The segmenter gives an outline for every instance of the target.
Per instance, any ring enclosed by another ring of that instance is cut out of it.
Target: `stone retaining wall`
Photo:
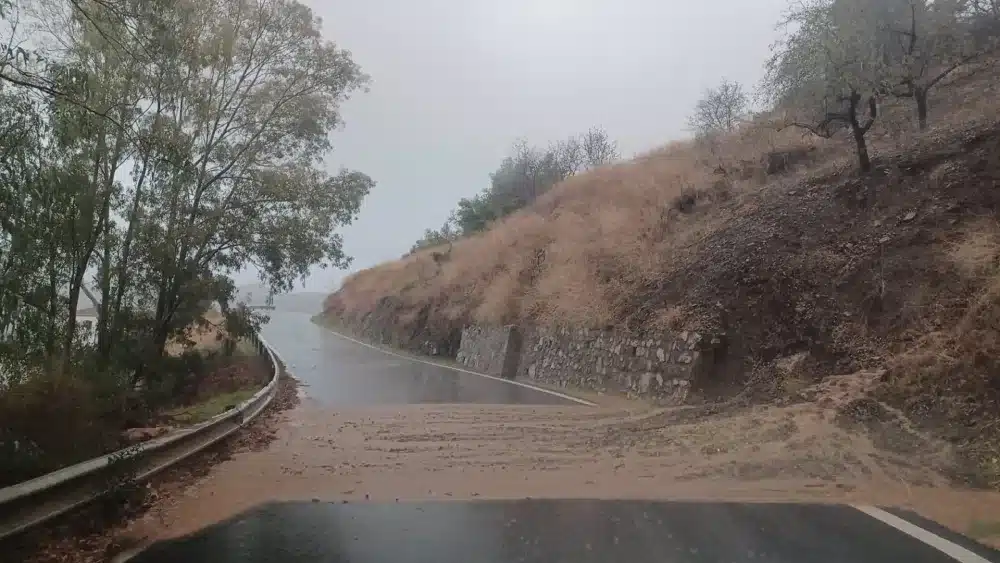
[[[430,322],[429,307],[424,308],[407,323],[400,322],[401,316],[407,314],[399,298],[383,297],[374,309],[360,318],[345,316],[329,310],[321,316],[321,321],[356,337],[371,342],[431,356],[455,357],[460,344],[461,322],[456,322],[454,326]]]
[[[527,328],[470,326],[463,332],[457,360],[473,369],[493,375],[531,379],[551,384],[603,391],[620,392],[632,397],[644,397],[667,403],[683,402],[700,375],[709,372],[722,349],[722,342],[719,338],[690,331],[664,334],[658,337],[642,337],[622,331],[586,329],[533,327]]]
[[[473,325],[465,328],[462,333],[461,343],[456,358],[458,362],[474,370],[499,377],[516,377],[517,347],[516,340],[519,336],[515,326],[487,327]]]

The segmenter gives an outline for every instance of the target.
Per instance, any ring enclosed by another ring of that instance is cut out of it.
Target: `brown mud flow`
[[[161,498],[145,516],[131,524],[124,534],[132,542],[145,543],[190,533],[268,501],[311,500],[340,502],[547,498],[599,498],[833,502],[906,507],[956,530],[997,546],[999,538],[991,535],[1000,516],[1000,494],[970,490],[954,483],[960,471],[947,445],[924,436],[888,411],[877,427],[867,423],[855,398],[877,374],[862,373],[831,379],[802,393],[811,400],[783,406],[734,408],[717,407],[639,408],[567,406],[489,406],[455,405],[373,407],[334,411],[309,400],[275,418],[277,434],[267,449],[236,453],[189,487]]]

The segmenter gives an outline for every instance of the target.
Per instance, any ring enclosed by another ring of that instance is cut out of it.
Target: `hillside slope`
[[[444,248],[432,249],[355,274],[325,302],[325,317],[355,328],[378,327],[384,339],[416,350],[455,353],[462,326],[473,322],[625,328],[632,331],[694,330],[724,335],[728,349],[703,390],[710,398],[738,395],[762,398],[788,395],[801,385],[830,375],[884,368],[883,382],[874,392],[953,441],[998,477],[1000,470],[992,440],[1000,405],[1000,224],[995,217],[1000,201],[1000,129],[991,110],[955,105],[950,122],[917,137],[901,137],[888,120],[876,137],[875,171],[863,177],[853,171],[845,146],[835,141],[814,142],[797,134],[750,126],[712,151],[691,143],[677,143],[640,159],[572,179],[485,233]],[[981,101],[992,87],[981,83],[968,85]]]

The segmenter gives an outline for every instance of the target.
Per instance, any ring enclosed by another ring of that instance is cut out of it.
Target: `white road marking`
[[[454,371],[473,375],[509,384],[518,386],[551,395],[580,404],[588,406],[597,406],[595,403],[579,398],[547,389],[522,382],[484,374],[448,365],[417,358],[396,353],[353,338],[326,327],[320,327],[331,333],[342,338],[389,355],[416,362],[448,369]]]
[[[888,512],[873,506],[853,505],[854,508],[918,540],[934,548],[961,563],[994,563],[967,549]]]

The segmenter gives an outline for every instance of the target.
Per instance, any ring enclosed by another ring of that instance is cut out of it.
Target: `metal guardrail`
[[[91,502],[105,495],[123,467],[127,467],[130,480],[142,481],[225,438],[251,421],[269,405],[275,395],[280,375],[279,363],[276,354],[264,340],[255,334],[251,339],[258,352],[267,359],[272,369],[272,377],[269,383],[252,397],[238,406],[200,424],[103,456],[76,464],[30,480],[0,489],[0,540],[13,536]]]

